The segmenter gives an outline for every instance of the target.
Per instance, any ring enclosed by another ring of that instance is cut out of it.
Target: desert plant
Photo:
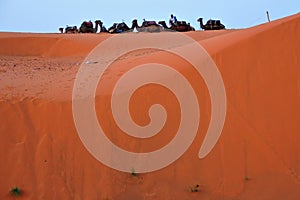
[[[197,184],[194,186],[190,186],[190,191],[193,192],[198,192],[199,190],[199,185]]]
[[[131,171],[131,175],[133,176],[137,176],[137,173],[136,173],[134,168],[132,168]]]
[[[21,189],[19,187],[15,187],[10,190],[11,195],[16,196],[20,196],[22,193]]]

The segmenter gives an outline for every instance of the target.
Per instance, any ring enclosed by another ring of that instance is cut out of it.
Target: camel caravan
[[[93,21],[84,21],[78,29],[77,26],[69,26],[67,25],[65,29],[63,28],[59,28],[60,33],[97,33],[99,29],[99,33],[112,33],[110,34],[132,32],[136,30],[138,32],[156,32],[169,31],[180,32],[195,31],[195,28],[185,21],[177,21],[176,17],[172,13],[169,21],[169,25],[168,27],[165,21],[159,21],[158,23],[155,21],[146,21],[145,18],[140,27],[138,24],[138,20],[136,19],[133,20],[130,28],[125,22],[118,23],[114,23],[111,27],[107,29],[103,26],[103,22],[100,20],[96,20],[93,25]],[[203,24],[203,18],[200,18],[197,20],[200,24],[200,28],[204,30],[218,30],[225,29],[225,26],[218,20],[213,20],[211,19],[206,22],[206,24]]]

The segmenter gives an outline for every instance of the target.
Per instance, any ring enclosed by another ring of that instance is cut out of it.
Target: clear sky
[[[160,21],[161,20],[167,21],[172,12],[179,20],[185,20],[191,23],[198,31],[200,28],[196,20],[200,17],[203,17],[205,22],[209,19],[220,19],[223,24],[228,28],[246,28],[267,22],[266,11],[269,11],[271,20],[282,18],[300,12],[300,0],[214,0],[216,1],[208,0],[151,0],[147,1],[141,0],[128,0],[124,1],[110,0],[84,0],[80,1],[74,0],[0,0],[0,31],[27,32],[44,32],[57,33],[60,26],[64,28],[68,25],[76,25],[79,27],[82,21],[86,20],[90,20],[94,21],[98,19],[102,20],[107,28],[111,26],[114,22],[122,22],[123,19],[130,27],[132,20],[136,18],[140,25],[143,19]]]

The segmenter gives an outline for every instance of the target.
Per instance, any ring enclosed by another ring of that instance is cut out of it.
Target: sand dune
[[[300,108],[300,15],[298,14],[269,23],[241,30],[203,31],[185,33],[201,44],[213,59],[223,79],[227,98],[227,110],[225,123],[221,136],[213,150],[203,159],[198,159],[198,153],[208,128],[211,116],[211,104],[206,83],[200,76],[195,75],[195,71],[188,61],[169,52],[147,49],[134,51],[124,55],[111,65],[101,80],[96,92],[95,105],[99,121],[107,137],[118,146],[131,152],[148,152],[161,148],[173,138],[178,128],[181,115],[180,104],[172,92],[155,84],[139,88],[130,101],[131,116],[136,123],[142,126],[148,125],[150,119],[147,113],[150,106],[157,103],[163,105],[168,115],[165,125],[158,135],[145,139],[138,139],[123,133],[114,120],[110,105],[111,95],[115,84],[121,77],[135,66],[151,62],[168,65],[180,72],[191,82],[199,102],[201,118],[197,134],[188,150],[177,160],[167,167],[153,172],[131,175],[131,169],[126,173],[108,167],[94,158],[84,146],[77,132],[72,113],[72,93],[76,75],[86,56],[99,44],[112,36],[108,34],[43,34],[21,33],[0,33],[0,103],[1,113],[0,140],[2,164],[0,166],[0,199],[14,199],[9,192],[12,187],[17,186],[24,192],[20,199],[247,199],[299,199],[300,195]],[[190,188],[199,184],[199,192],[191,192]]]

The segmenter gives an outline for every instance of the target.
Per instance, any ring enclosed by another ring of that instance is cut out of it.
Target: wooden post
[[[266,11],[268,22],[270,22],[269,12],[267,11]]]

